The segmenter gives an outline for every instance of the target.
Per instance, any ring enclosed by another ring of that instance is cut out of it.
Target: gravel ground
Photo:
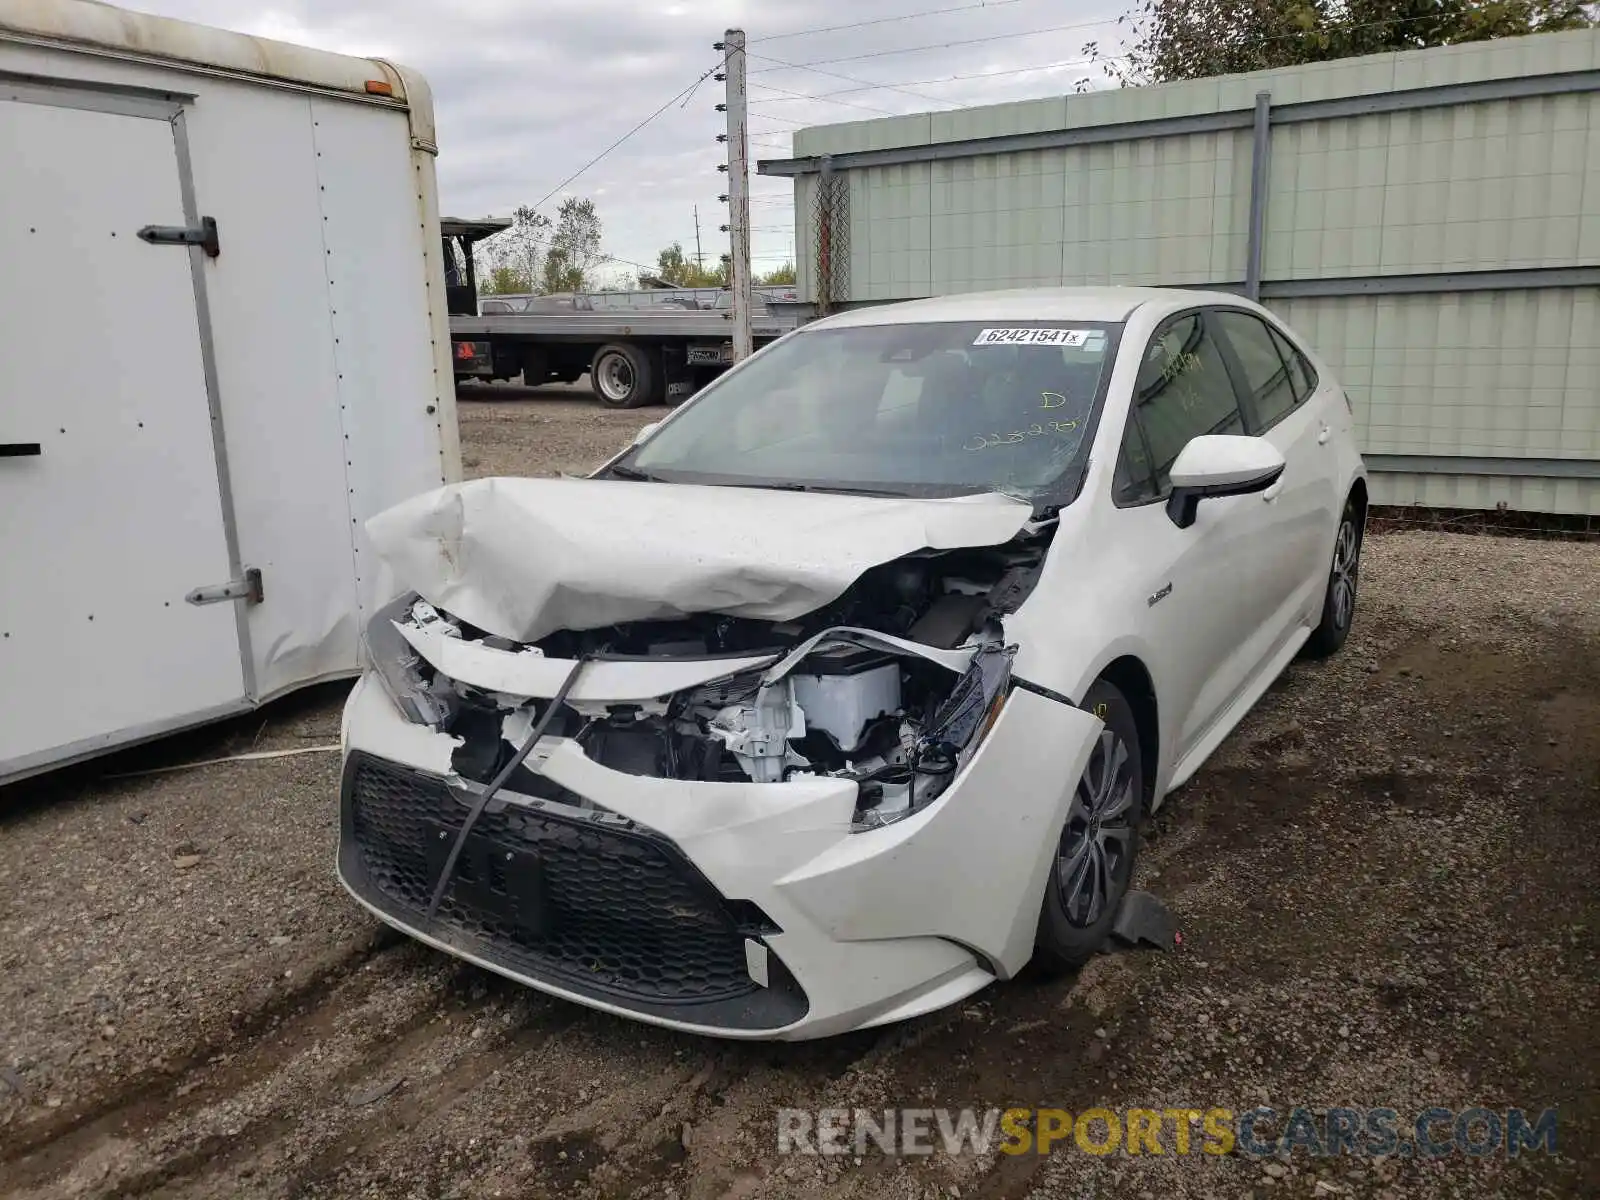
[[[118,778],[131,772],[251,749],[297,748],[336,740],[341,689],[313,690],[252,717],[0,791],[0,1192],[8,1196],[793,1197],[1570,1196],[1600,1191],[1600,604],[1600,546],[1408,533],[1369,540],[1356,633],[1334,661],[1294,667],[1199,775],[1153,821],[1140,871],[1182,920],[1181,948],[1103,956],[1070,981],[1021,980],[909,1025],[802,1046],[747,1046],[679,1037],[549,1000],[382,931],[334,881],[336,761],[324,754]],[[1243,1157],[1107,1155],[780,1158],[773,1150],[778,1106],[1252,1107],[1561,1107],[1558,1155],[1257,1161]],[[660,411],[607,413],[569,389],[465,392],[459,412],[469,473],[579,471],[611,452]]]
[[[466,385],[459,389],[458,408],[464,471],[470,476],[584,474],[627,445],[638,428],[661,419],[672,410],[662,407],[607,411],[595,401],[586,376],[575,385],[553,385],[533,391],[512,384]]]

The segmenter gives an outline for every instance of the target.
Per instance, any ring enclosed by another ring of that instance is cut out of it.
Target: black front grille
[[[709,1006],[724,1010],[721,1023],[763,1027],[790,1022],[806,1011],[803,997],[784,971],[764,990],[749,977],[742,930],[732,909],[669,839],[615,815],[535,801],[484,812],[473,829],[433,922],[425,916],[442,862],[466,815],[471,795],[452,790],[444,780],[362,755],[352,755],[344,780],[341,868],[358,894],[397,920],[526,978],[540,978],[635,1008]]]

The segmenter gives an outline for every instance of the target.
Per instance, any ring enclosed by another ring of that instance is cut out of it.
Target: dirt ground
[[[745,1045],[677,1036],[545,998],[384,931],[346,896],[333,877],[337,755],[323,753],[157,774],[128,773],[245,751],[312,747],[336,741],[342,688],[320,689],[236,722],[0,791],[0,1194],[10,1197],[936,1197],[1560,1197],[1600,1192],[1600,545],[1404,532],[1369,539],[1355,635],[1331,663],[1295,666],[1207,766],[1154,820],[1141,860],[1142,884],[1166,898],[1183,925],[1181,947],[1102,956],[1072,980],[1018,980],[912,1024],[803,1046]],[[1253,1107],[1455,1108],[1560,1108],[1558,1152],[1467,1160],[1088,1154],[781,1157],[775,1151],[778,1107]],[[459,406],[470,473],[579,471],[616,449],[657,412],[608,413],[572,392],[481,388]]]

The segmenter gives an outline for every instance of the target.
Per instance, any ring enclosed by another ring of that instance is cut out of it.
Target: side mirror
[[[1199,501],[1204,498],[1249,494],[1265,491],[1282,475],[1286,463],[1278,450],[1262,438],[1243,435],[1202,435],[1189,440],[1170,469],[1171,492],[1167,504],[1167,515],[1179,529],[1194,525]]]
[[[657,421],[648,424],[639,429],[633,438],[632,445],[638,445],[658,428],[661,422]]]

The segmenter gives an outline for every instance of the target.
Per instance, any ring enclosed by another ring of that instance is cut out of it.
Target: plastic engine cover
[[[900,667],[891,660],[850,673],[813,674],[797,672],[790,677],[795,700],[804,713],[807,727],[824,731],[847,753],[858,749],[869,722],[898,710],[901,702]]]

